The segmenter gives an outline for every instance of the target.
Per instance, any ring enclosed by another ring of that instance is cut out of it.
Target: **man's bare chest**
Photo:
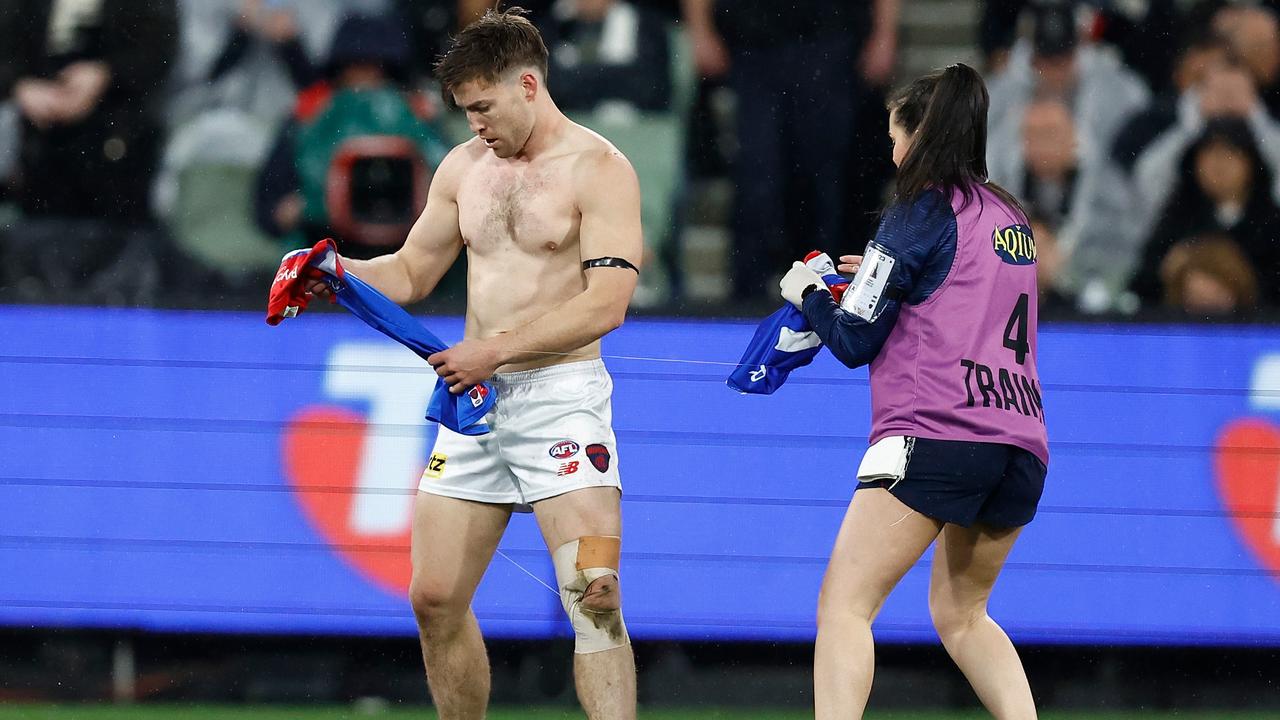
[[[568,177],[556,168],[525,168],[517,170],[499,167],[478,169],[468,175],[458,192],[459,226],[464,240],[472,253],[487,253],[513,249],[531,253],[555,251],[577,241],[578,213]]]

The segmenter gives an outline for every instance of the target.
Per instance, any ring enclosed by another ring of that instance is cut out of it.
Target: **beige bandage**
[[[561,546],[553,552],[553,561],[564,607],[575,633],[575,653],[583,654],[599,652],[627,645],[629,641],[620,607],[618,568],[620,556],[620,538],[612,536],[585,536]],[[596,583],[603,578],[612,579]]]

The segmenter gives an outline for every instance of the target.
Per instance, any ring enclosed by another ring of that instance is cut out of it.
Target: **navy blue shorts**
[[[883,487],[910,508],[932,519],[967,527],[977,523],[999,528],[1024,526],[1034,518],[1044,485],[1047,469],[1037,457],[1025,449],[1007,444],[936,440],[915,437],[902,480],[862,483],[859,487]]]

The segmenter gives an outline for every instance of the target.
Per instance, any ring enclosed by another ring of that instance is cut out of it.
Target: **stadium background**
[[[274,3],[190,0],[173,4],[173,70],[153,95],[164,138],[144,219],[68,218],[30,205],[22,157],[36,147],[17,100],[0,106],[0,174],[6,174],[0,320],[0,717],[412,717],[430,712],[405,591],[408,507],[432,434],[421,418],[430,384],[420,360],[341,312],[321,307],[276,329],[261,323],[266,280],[295,234],[273,239],[262,216],[259,171],[295,92],[282,48],[294,40],[319,65],[344,13],[399,12],[419,59],[476,4],[318,0]],[[642,76],[666,91],[584,101],[572,115],[613,139],[635,160],[645,191],[649,277],[628,323],[606,340],[625,485],[627,617],[636,641],[643,715],[658,717],[802,717],[810,701],[812,620],[818,585],[868,429],[867,379],[824,356],[771,398],[737,396],[722,384],[761,316],[779,303],[761,284],[744,283],[735,259],[751,251],[732,221],[737,147],[734,82],[713,78],[675,3],[636,4],[638,15],[659,21],[666,54],[659,74]],[[1044,302],[1040,358],[1054,459],[1040,516],[1013,551],[991,609],[1017,642],[1045,717],[1274,717],[1280,710],[1280,341],[1268,295],[1280,268],[1254,263],[1259,302],[1212,314],[1121,285],[1093,286],[1065,272]],[[998,73],[1062,40],[1053,18],[1071,18],[1070,46],[1118,54],[1159,95],[1148,34],[1176,46],[1174,26],[1199,10],[1189,5],[903,1],[892,78],[962,59]],[[494,664],[494,717],[559,717],[576,713],[568,669],[572,644],[556,597],[539,584],[553,575],[530,518],[515,518],[475,600]],[[925,603],[925,561],[896,590],[877,622],[876,717],[978,717],[976,700],[933,636]],[[844,181],[849,241],[827,251],[857,250],[887,179],[878,83],[865,82]],[[414,309],[447,342],[461,337],[461,273],[453,272],[438,295]],[[791,245],[760,250],[778,256],[813,243],[804,210],[823,189],[787,184]],[[563,4],[533,10],[564,33],[563,47],[592,42]],[[458,117],[439,106],[430,123],[449,142],[466,137]],[[1082,274],[1099,242],[1085,238],[1065,265]],[[795,2],[790,11],[818,13],[862,5]],[[11,56],[0,61],[0,79],[31,69]],[[432,88],[418,66],[404,80],[425,93]],[[1070,234],[1066,218],[1045,218],[1050,233]],[[24,4],[0,3],[8,29]],[[1081,160],[1078,175],[1107,173]],[[251,50],[231,53],[241,33]]]

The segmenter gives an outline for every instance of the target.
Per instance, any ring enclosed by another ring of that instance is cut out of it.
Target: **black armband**
[[[623,258],[611,257],[601,257],[581,262],[583,270],[599,267],[615,267],[635,271],[638,275],[639,269],[629,261]]]

